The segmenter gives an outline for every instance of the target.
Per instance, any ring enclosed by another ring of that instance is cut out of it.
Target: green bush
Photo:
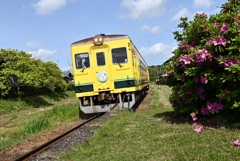
[[[232,0],[222,5],[220,14],[211,15],[210,17],[203,13],[195,15],[194,20],[188,22],[188,18],[181,18],[181,23],[177,26],[183,30],[180,32],[178,31],[174,32],[175,39],[179,42],[178,48],[174,52],[174,56],[165,66],[165,76],[169,85],[172,87],[172,93],[170,97],[170,101],[175,111],[187,114],[194,112],[199,115],[206,115],[220,113],[227,115],[239,113],[240,109],[240,66],[239,62],[240,58],[240,0]]]
[[[53,92],[57,90],[66,90],[67,85],[62,76],[62,71],[58,68],[56,64],[50,61],[44,62],[39,59],[32,58],[32,55],[21,51],[5,49],[0,49],[0,96],[4,96],[11,97],[19,95],[30,95],[34,92],[49,92],[49,91]]]

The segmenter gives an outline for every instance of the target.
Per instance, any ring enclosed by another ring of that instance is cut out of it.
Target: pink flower
[[[206,45],[208,45],[213,44],[213,40],[208,40],[206,43]]]
[[[222,26],[220,29],[220,30],[224,35],[228,30],[228,28],[226,24],[224,22]]]
[[[203,84],[207,84],[208,81],[207,78],[206,78],[203,76],[201,76],[201,81]]]
[[[197,125],[197,123],[195,122],[191,125],[194,127],[198,126]]]
[[[220,44],[225,45],[226,45],[226,39],[222,36],[221,38],[217,38],[211,42],[216,46],[217,45],[222,45]]]
[[[198,15],[200,16],[198,17],[203,18],[205,15],[205,13],[202,13]]]
[[[198,50],[198,51],[195,55],[195,56],[197,59],[198,63],[204,62],[207,58],[208,57],[209,57],[211,61],[212,59],[211,53],[210,55],[206,49],[200,49],[202,50]]]
[[[233,65],[238,65],[239,62],[238,59],[231,59],[233,60],[228,59],[224,56],[222,57],[221,57],[220,61],[224,63],[219,63],[226,68],[227,68]]]
[[[235,146],[240,146],[240,142],[237,140],[231,143]]]
[[[194,59],[188,56],[180,56],[179,59],[179,61],[183,61],[185,65],[186,64],[190,64],[191,60],[192,62],[193,60]]]
[[[168,77],[169,75],[169,73],[167,71],[166,73],[162,75],[165,77]]]
[[[226,38],[222,36],[220,39],[222,45],[225,45],[226,43]]]
[[[232,60],[225,60],[224,65],[222,65],[226,68],[231,66],[232,65],[237,65],[238,64],[238,60],[236,59]]]
[[[190,43],[191,47],[195,47],[196,45],[197,44],[193,41]]]
[[[157,121],[161,121],[162,119],[161,118],[157,118]]]
[[[186,81],[185,76],[182,76],[181,78],[181,82],[185,82]]]
[[[198,132],[202,132],[200,131],[204,128],[203,127],[202,125],[198,126],[194,129],[194,131],[200,133]]]
[[[219,25],[216,21],[213,26],[216,27]]]
[[[181,43],[180,46],[181,49],[186,48],[187,45],[185,43]]]
[[[195,121],[199,118],[196,117],[196,113],[194,111],[191,115],[194,122]]]
[[[236,17],[234,24],[238,26],[240,26],[240,19],[237,19]]]
[[[209,114],[208,110],[206,109],[208,108],[202,107],[201,112],[204,116],[205,115]]]
[[[206,104],[206,109],[202,108],[201,112],[203,113],[201,114],[207,114],[213,112],[219,113],[217,112],[223,108],[223,105],[219,103],[213,102],[215,103],[212,103],[208,101]]]
[[[210,28],[208,26],[204,26],[204,30],[208,30]]]

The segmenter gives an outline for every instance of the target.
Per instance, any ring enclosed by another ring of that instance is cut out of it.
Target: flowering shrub
[[[176,36],[174,37],[179,43],[178,48],[174,51],[174,55],[164,66],[166,72],[164,75],[168,83],[172,88],[172,93],[170,96],[170,101],[175,111],[187,114],[194,112],[199,115],[207,115],[217,113],[223,111],[226,113],[234,109],[239,112],[240,108],[240,38],[240,0],[230,0],[221,6],[222,10],[219,14],[212,15],[209,17],[203,13],[195,15],[194,20],[188,22],[188,18],[181,18],[181,23],[177,26],[183,30],[172,33]]]

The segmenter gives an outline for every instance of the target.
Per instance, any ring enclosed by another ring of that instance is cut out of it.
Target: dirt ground
[[[48,131],[48,132],[41,135],[37,135],[26,139],[17,145],[13,147],[10,147],[0,152],[0,160],[3,161],[11,161],[33,149],[50,140],[54,138],[58,135],[73,127],[83,121],[79,119],[72,122],[69,122],[65,124],[61,127]],[[148,103],[152,95],[152,90],[151,87],[147,93],[147,94],[141,102],[141,103],[135,111],[135,112],[140,113],[144,111],[148,108]],[[11,124],[11,114],[7,115],[4,115],[0,116],[0,121],[1,119],[0,125],[0,129],[9,124]],[[34,109],[21,111],[18,115],[30,115],[35,114],[42,111],[52,107],[43,108],[45,109],[37,108],[39,109]],[[67,103],[74,101],[76,101],[76,98],[72,98],[74,99],[70,99],[63,101],[65,102],[60,102],[60,104]]]
[[[148,104],[152,96],[152,90],[150,87],[149,90],[148,90],[146,95],[142,101],[141,102],[137,109],[136,108],[135,112],[140,113],[144,111],[148,108]]]

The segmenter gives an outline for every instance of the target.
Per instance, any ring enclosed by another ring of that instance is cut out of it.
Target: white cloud
[[[190,13],[187,8],[183,8],[173,16],[171,20],[178,20],[182,17],[189,17],[190,15]]]
[[[157,34],[159,31],[160,27],[159,26],[155,26],[151,27],[147,25],[143,25],[145,26],[141,26],[143,27],[140,29],[148,31],[154,34]]]
[[[213,3],[214,5],[214,0],[194,0],[193,5],[194,7],[199,8],[209,8]]]
[[[30,51],[26,52],[32,54],[32,58],[33,57],[43,60],[49,60],[51,56],[55,55],[58,52],[55,50],[51,50],[45,49],[43,48],[43,44],[39,42],[35,41],[31,41],[27,43],[28,49]]]
[[[58,52],[55,50],[50,50],[39,48],[41,49],[39,49],[35,51],[28,51],[28,53],[32,54],[33,57],[43,60],[48,60],[48,58],[56,54]]]
[[[172,50],[172,47],[169,45],[164,44],[160,43],[158,43],[154,45],[149,48],[143,47],[139,50],[142,55],[166,55],[171,54]]]
[[[121,5],[123,8],[127,8],[130,12],[129,14],[125,15],[121,15],[121,17],[129,17],[135,19],[140,19],[146,17],[153,17],[161,15],[165,10],[165,5],[167,1],[168,0],[123,0],[121,4]]]
[[[41,15],[46,15],[50,13],[58,10],[67,5],[68,0],[37,0],[39,1],[34,4],[33,5],[36,10],[37,13]]]

